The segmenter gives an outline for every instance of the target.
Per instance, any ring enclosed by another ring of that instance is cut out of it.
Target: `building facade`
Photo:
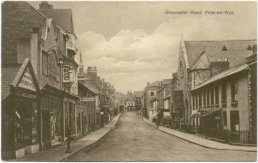
[[[76,75],[77,64],[74,60],[74,55],[76,55],[76,50],[73,34],[63,28],[66,28],[58,23],[60,21],[66,21],[67,17],[65,16],[53,19],[54,16],[47,16],[40,11],[34,8],[28,2],[5,2],[3,5],[3,9],[4,15],[2,19],[3,21],[4,31],[3,40],[5,40],[2,48],[3,64],[7,67],[16,67],[22,64],[29,59],[35,74],[38,83],[33,80],[32,69],[26,70],[26,78],[25,83],[38,84],[40,92],[35,104],[33,108],[37,107],[37,118],[33,118],[33,120],[37,125],[37,131],[33,129],[33,133],[30,137],[38,141],[33,141],[33,146],[26,149],[24,145],[19,145],[15,147],[11,153],[16,153],[5,157],[15,158],[24,156],[25,153],[32,153],[37,152],[40,148],[42,149],[54,146],[62,143],[67,138],[67,129],[70,124],[75,132],[75,102],[77,98],[78,91]],[[73,26],[73,24],[67,22],[68,26]],[[28,97],[35,97],[31,95],[25,95]],[[44,5],[50,5],[48,3],[44,3]],[[71,17],[71,12],[68,13]],[[25,142],[28,140],[22,140]]]

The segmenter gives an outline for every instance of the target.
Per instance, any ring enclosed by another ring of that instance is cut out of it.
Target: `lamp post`
[[[70,103],[69,103],[68,118],[67,134],[67,148],[66,153],[70,153],[72,152],[70,148],[71,133],[71,117],[72,109]],[[70,83],[66,83],[64,84],[64,88],[65,98],[66,96],[67,89],[71,88],[70,87]]]
[[[72,152],[70,148],[70,142],[71,128],[71,109],[69,105],[69,118],[68,122],[67,135],[67,148],[66,153],[71,153]]]

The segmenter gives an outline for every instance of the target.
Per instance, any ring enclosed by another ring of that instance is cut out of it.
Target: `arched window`
[[[48,74],[48,54],[47,53],[43,51],[42,54],[42,71],[43,75],[47,76]]]

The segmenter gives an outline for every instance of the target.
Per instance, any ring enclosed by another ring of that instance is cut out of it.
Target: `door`
[[[45,147],[43,148],[47,147],[47,149],[50,145],[50,139],[51,141],[50,136],[50,112],[47,110],[42,110],[42,124],[43,130],[42,139]]]

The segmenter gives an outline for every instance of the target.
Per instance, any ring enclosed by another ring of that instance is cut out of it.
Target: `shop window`
[[[199,108],[202,108],[202,95],[203,94],[199,93]]]
[[[77,122],[78,132],[81,132],[81,122],[80,113],[78,113],[77,116]]]
[[[215,89],[215,104],[217,108],[219,105],[219,88],[217,86]]]
[[[223,129],[226,130],[227,130],[227,112],[225,111],[223,111]]]
[[[226,86],[224,83],[222,86],[222,95],[221,96],[222,100],[221,98],[222,103],[222,107],[226,107],[227,105],[227,99],[226,90]]]
[[[231,131],[239,131],[240,130],[239,117],[239,112],[237,111],[231,111],[230,114],[230,121]]]
[[[203,92],[203,104],[204,106],[202,107],[206,108],[206,92]]]
[[[238,99],[238,85],[237,81],[233,81],[231,84],[231,103],[232,107],[237,107]]]

